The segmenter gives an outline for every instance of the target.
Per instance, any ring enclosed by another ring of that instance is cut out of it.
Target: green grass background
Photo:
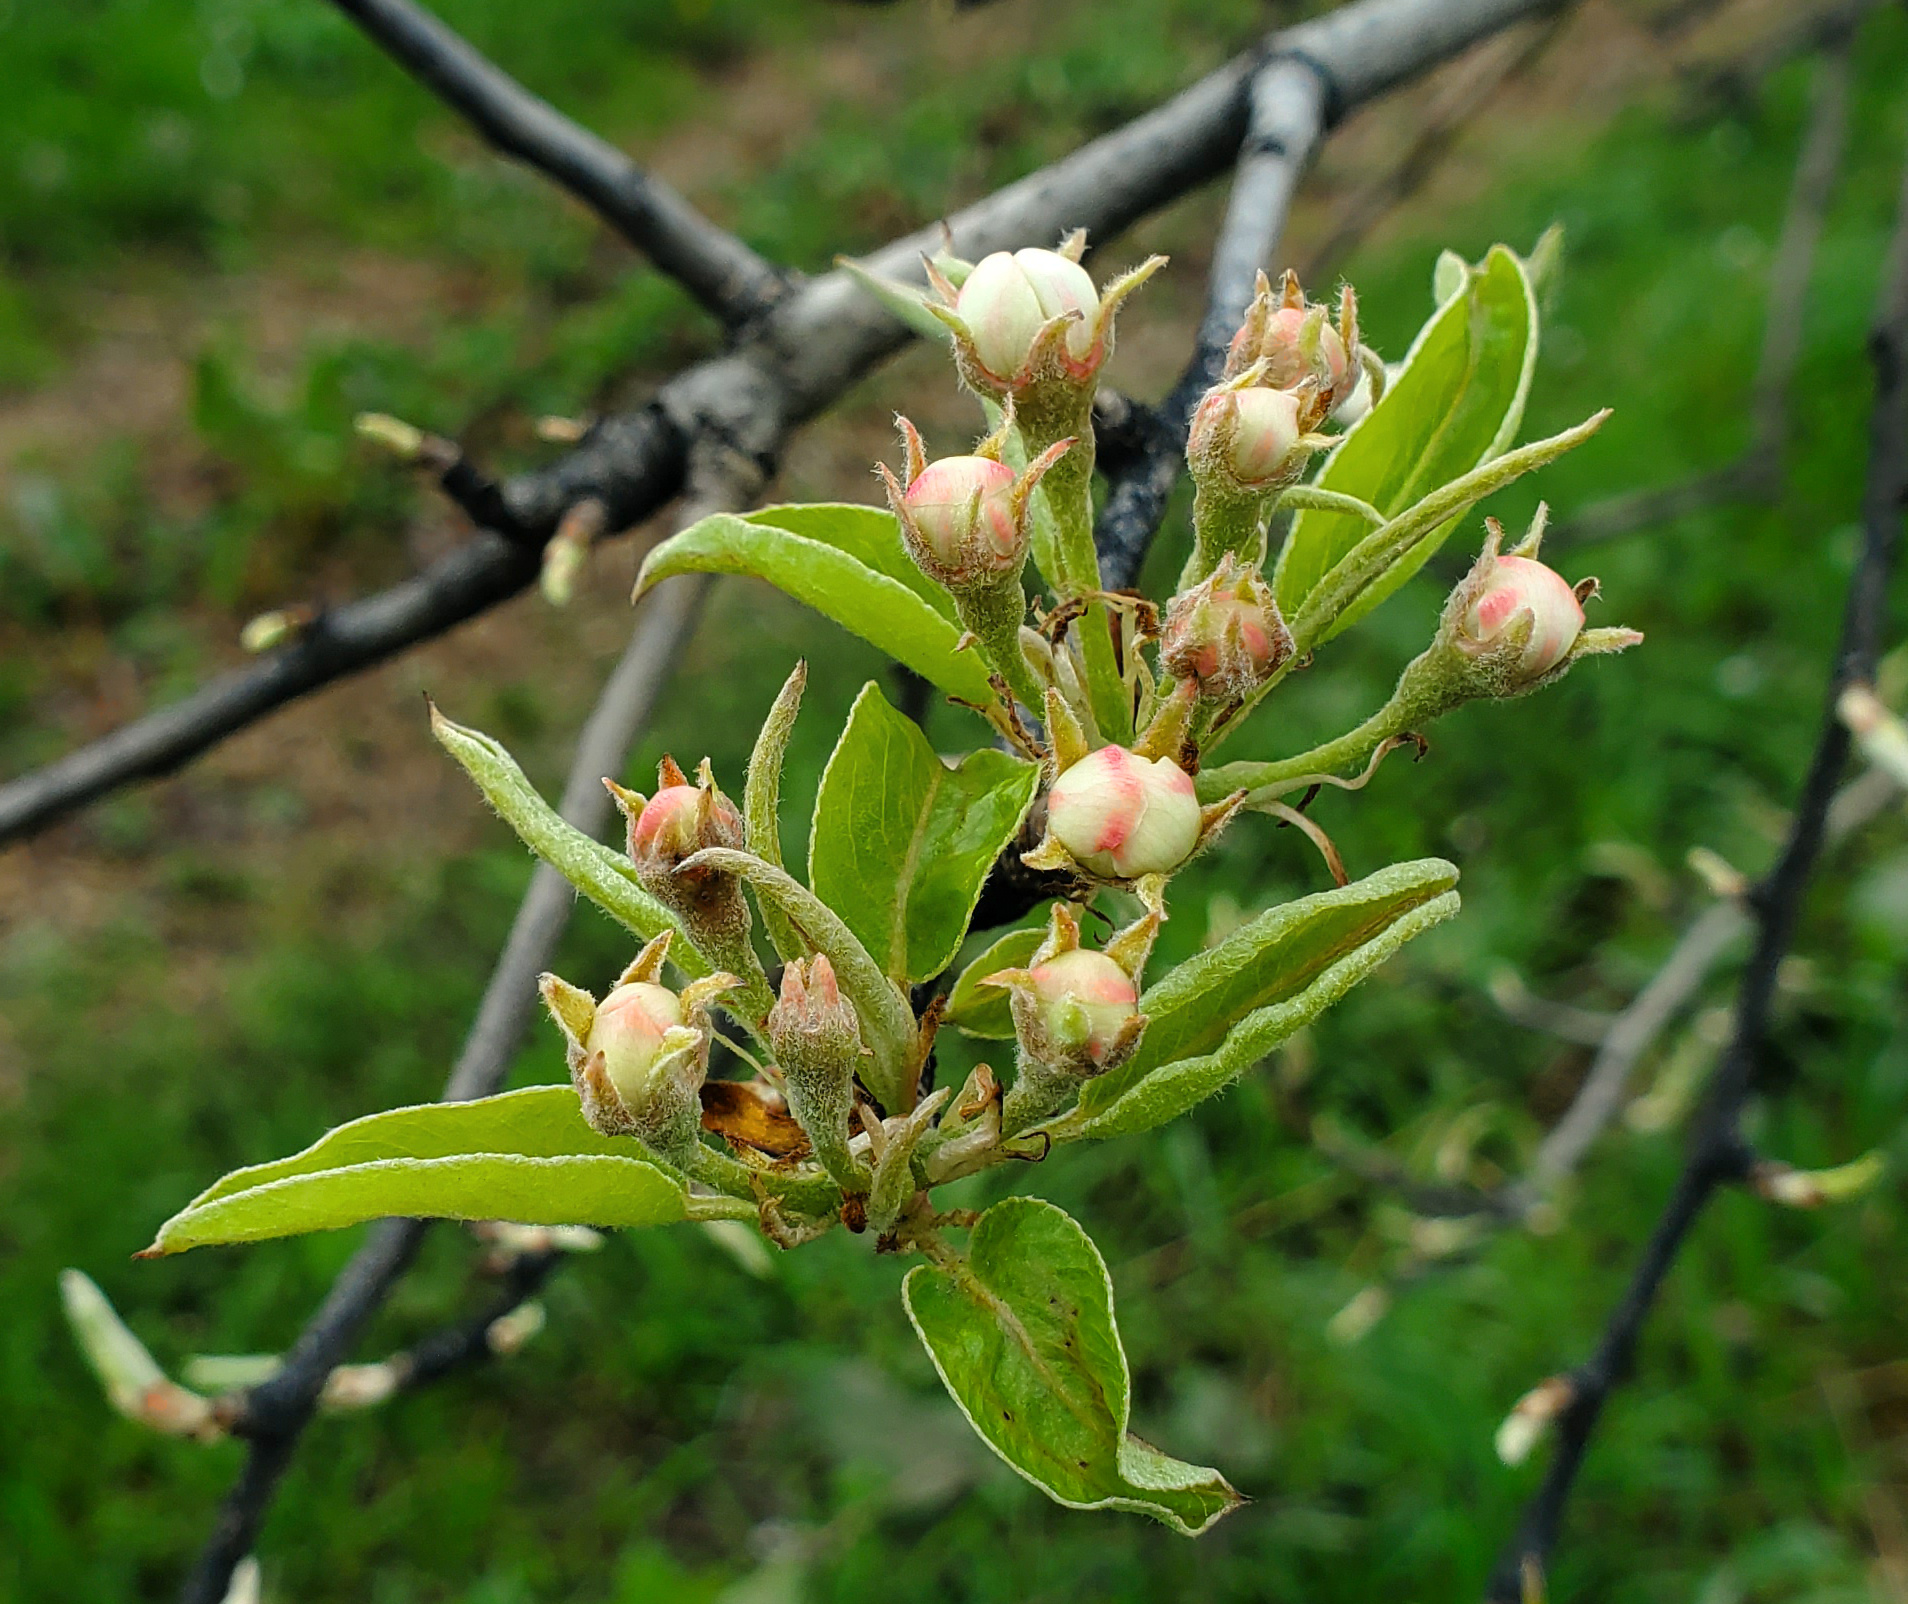
[[[549,1327],[521,1357],[374,1413],[317,1424],[263,1536],[268,1597],[318,1601],[1299,1600],[1470,1600],[1541,1466],[1500,1467],[1490,1434],[1519,1392],[1584,1354],[1678,1166],[1678,1135],[1616,1132],[1594,1153],[1554,1235],[1508,1235],[1408,1280],[1362,1342],[1333,1342],[1332,1314],[1402,1262],[1398,1206],[1346,1180],[1305,1138],[1324,1113],[1425,1173],[1460,1120],[1482,1129],[1467,1174],[1514,1171],[1567,1098],[1586,1055],[1506,1022],[1483,984],[1506,961],[1544,992],[1615,1007],[1648,975],[1702,897],[1682,855],[1705,844],[1752,871],[1766,863],[1811,740],[1855,535],[1870,380],[1860,352],[1908,133],[1908,22],[1891,7],[1863,32],[1851,142],[1808,304],[1786,492],[1556,558],[1605,582],[1601,618],[1643,628],[1649,644],[1526,702],[1468,709],[1435,730],[1433,755],[1317,809],[1355,871],[1434,852],[1463,864],[1466,905],[1260,1074],[1165,1133],[1068,1154],[1023,1177],[1085,1222],[1114,1266],[1143,1435],[1228,1473],[1254,1502],[1198,1543],[1129,1517],[1062,1512],[979,1455],[957,1429],[898,1307],[898,1266],[837,1235],[752,1276],[698,1230],[621,1238],[552,1282]],[[621,380],[711,347],[707,320],[528,177],[494,163],[319,0],[97,0],[61,7],[0,4],[0,377],[22,394],[68,371],[101,284],[183,297],[194,284],[369,251],[424,260],[472,288],[420,341],[313,337],[289,383],[261,385],[238,335],[208,339],[189,387],[195,449],[223,467],[212,493],[184,512],[155,497],[139,440],[99,439],[84,456],[13,464],[0,533],[0,758],[11,772],[64,746],[59,642],[76,631],[138,665],[158,699],[207,669],[203,624],[270,601],[319,563],[374,584],[406,570],[398,533],[422,502],[349,446],[349,414],[372,405],[468,436],[504,465],[533,454],[526,418],[611,401]],[[224,1168],[293,1150],[342,1117],[435,1094],[528,871],[499,826],[368,875],[338,922],[292,828],[270,868],[170,835],[142,796],[100,811],[64,846],[128,864],[124,910],[80,933],[18,909],[0,953],[0,1443],[0,1599],[95,1601],[167,1596],[241,1454],[160,1440],[111,1416],[58,1318],[54,1276],[69,1263],[94,1273],[161,1358],[285,1343],[354,1243],[342,1235],[130,1265],[154,1223]],[[1810,904],[1753,1127],[1766,1152],[1814,1166],[1882,1147],[1897,1163],[1871,1198],[1815,1216],[1725,1196],[1698,1227],[1592,1452],[1552,1584],[1554,1598],[1644,1604],[1890,1600],[1876,1547],[1899,1541],[1904,1499],[1903,1318],[1908,832],[1891,816],[1835,861]],[[444,13],[566,109],[637,145],[718,115],[778,51],[814,66],[852,49],[866,69],[707,199],[761,248],[813,269],[1135,113],[1253,34],[1264,16],[1242,0],[991,8],[967,27],[958,72],[912,46],[919,14],[736,0],[457,0]],[[1658,84],[1603,124],[1556,116],[1465,150],[1470,183],[1406,214],[1349,262],[1376,344],[1396,355],[1428,308],[1431,261],[1566,224],[1569,248],[1527,433],[1618,405],[1599,440],[1541,477],[1558,509],[1719,463],[1744,444],[1764,285],[1810,85],[1802,62],[1722,107]],[[733,789],[757,721],[797,653],[815,670],[787,785],[801,807],[872,655],[763,591],[722,590],[633,769],[707,750]],[[1430,628],[1442,587],[1422,579],[1291,685],[1236,755],[1295,751],[1370,710]],[[1322,883],[1304,842],[1249,820],[1187,877],[1160,958],[1184,956],[1229,916]],[[439,1231],[364,1349],[376,1354],[468,1306],[468,1245]],[[500,663],[484,713],[553,782],[578,711]],[[628,954],[588,911],[564,941],[563,973],[600,986]],[[218,950],[210,978],[183,985],[172,948],[182,931]],[[518,1058],[522,1083],[560,1074],[555,1037],[540,1030]],[[1156,553],[1153,580],[1177,570],[1183,526]],[[1196,239],[1206,201],[1157,226]]]

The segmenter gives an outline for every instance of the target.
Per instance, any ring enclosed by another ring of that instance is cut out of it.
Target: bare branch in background
[[[1298,54],[1275,54],[1253,77],[1250,92],[1251,112],[1224,221],[1213,254],[1207,301],[1190,362],[1168,395],[1147,419],[1142,444],[1127,455],[1113,482],[1095,532],[1104,583],[1112,589],[1131,588],[1181,475],[1191,417],[1202,394],[1218,380],[1229,343],[1251,301],[1258,272],[1270,266],[1300,177],[1328,124],[1333,86],[1316,63]]]
[[[1825,716],[1782,853],[1772,870],[1747,895],[1756,938],[1737,996],[1733,1032],[1696,1115],[1685,1166],[1590,1359],[1569,1376],[1570,1401],[1558,1419],[1556,1447],[1545,1478],[1499,1560],[1486,1595],[1493,1604],[1518,1604],[1533,1569],[1539,1576],[1555,1546],[1564,1512],[1606,1400],[1631,1370],[1639,1334],[1683,1242],[1718,1187],[1747,1178],[1754,1163],[1740,1126],[1764,1050],[1779,966],[1792,944],[1803,901],[1829,830],[1839,778],[1848,758],[1852,736],[1836,710],[1847,686],[1872,681],[1880,655],[1888,596],[1908,507],[1908,167],[1904,167],[1898,207],[1870,343],[1876,385],[1862,513],[1865,540],[1849,589],[1842,630],[1832,663]]]
[[[1561,15],[1543,25],[1521,30],[1523,37],[1507,37],[1479,50],[1467,70],[1430,105],[1416,123],[1410,144],[1389,169],[1355,191],[1335,210],[1323,241],[1313,249],[1300,271],[1305,282],[1324,281],[1389,213],[1415,193],[1450,152],[1458,137],[1493,100],[1506,83],[1521,76],[1536,63],[1554,40],[1562,21]]]
[[[124,784],[168,772],[293,699],[444,632],[532,585],[539,572],[538,554],[571,506],[591,496],[603,502],[607,530],[625,530],[653,515],[679,490],[691,444],[705,436],[750,452],[767,472],[787,431],[835,401],[849,385],[911,338],[907,329],[838,271],[807,281],[737,335],[735,347],[676,376],[643,409],[598,420],[577,448],[546,468],[510,480],[501,489],[516,541],[481,536],[407,583],[330,612],[294,645],[0,788],[0,845],[32,833]],[[1260,51],[1236,59],[1146,115],[956,213],[948,221],[956,249],[970,256],[1054,239],[1068,227],[1108,236],[1233,165],[1249,122],[1249,85],[1266,59],[1294,57],[1329,79],[1328,121],[1520,19],[1549,10],[1556,0],[1361,0],[1272,36]],[[901,238],[863,262],[883,277],[919,279],[921,253],[943,243],[938,225]]]
[[[669,185],[645,172],[624,153],[532,94],[426,9],[405,0],[333,0],[336,5],[446,103],[458,110],[498,149],[527,163],[579,198],[722,321],[734,327],[760,315],[788,288],[787,275],[702,215]]]

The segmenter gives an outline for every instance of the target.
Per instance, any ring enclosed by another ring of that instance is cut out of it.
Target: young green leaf
[[[483,1099],[394,1109],[350,1122],[290,1158],[235,1171],[208,1189],[162,1226],[146,1256],[166,1255],[209,1244],[248,1241],[343,1227],[386,1216],[511,1220],[527,1224],[652,1225],[685,1219],[691,1211],[682,1180],[648,1159],[631,1139],[603,1137],[584,1121],[575,1092],[568,1086],[538,1086]]]
[[[987,873],[1019,829],[1038,787],[1037,766],[993,749],[976,750],[954,768],[941,761],[913,721],[892,708],[872,681],[859,696],[818,789],[811,835],[808,878],[817,896],[837,911],[890,978],[901,985],[940,974],[959,949]]]
[[[799,662],[788,678],[764,722],[747,767],[743,810],[749,851],[779,868],[783,862],[780,833],[780,802],[782,771],[788,742],[800,705],[807,678],[806,662]],[[806,956],[808,951],[791,924],[772,904],[762,905],[763,923],[777,954],[785,961]]]
[[[531,850],[610,916],[648,942],[665,929],[674,930],[669,957],[685,973],[696,979],[710,973],[710,966],[692,944],[668,910],[641,888],[627,859],[569,824],[543,800],[502,745],[485,734],[449,721],[433,705],[431,713],[433,735],[471,777],[485,797]]]
[[[962,633],[958,625],[926,601],[910,586],[835,545],[729,514],[709,516],[653,549],[644,563],[635,589],[638,596],[663,578],[687,572],[744,574],[763,579],[883,650],[950,695],[983,707],[997,702],[985,661],[976,652],[955,650]]]
[[[1500,244],[1477,267],[1464,266],[1461,283],[1445,261],[1440,261],[1440,306],[1416,337],[1401,372],[1378,403],[1331,455],[1316,481],[1316,489],[1357,497],[1391,519],[1430,492],[1500,453],[1511,443],[1521,422],[1538,349],[1538,306],[1523,260]],[[1274,580],[1277,601],[1287,619],[1296,618],[1313,587],[1371,530],[1366,516],[1314,506],[1297,514],[1279,557]],[[1333,622],[1333,635],[1356,621],[1400,587],[1441,545],[1456,521],[1449,518],[1431,530]]]
[[[985,977],[1004,969],[1027,967],[1045,934],[1044,927],[1010,931],[992,944],[963,971],[949,995],[942,1022],[978,1038],[1012,1040],[1016,1034],[1010,1006],[1010,993],[1006,988],[980,984]]]
[[[1055,1125],[1055,1137],[1102,1137],[1153,1128],[1219,1091],[1294,1031],[1314,1019],[1410,939],[1458,911],[1457,868],[1444,860],[1430,859],[1391,866],[1364,880],[1268,910],[1217,945],[1174,969],[1139,999],[1149,1022],[1135,1055],[1115,1071],[1087,1082],[1076,1110]]]
[[[902,1287],[907,1312],[951,1396],[983,1440],[1014,1470],[1064,1506],[1081,1509],[1122,1509],[1147,1514],[1187,1536],[1198,1535],[1238,1505],[1240,1497],[1217,1471],[1176,1461],[1128,1434],[1130,1378],[1114,1317],[1112,1290],[1104,1261],[1082,1229],[1060,1209],[1037,1198],[1012,1197],[991,1207],[974,1226],[967,1258],[915,1266]]]
[[[838,549],[875,571],[906,586],[951,622],[957,622],[953,599],[945,589],[927,577],[907,553],[894,515],[884,508],[856,504],[826,503],[775,505],[740,515],[745,521],[777,529]]]

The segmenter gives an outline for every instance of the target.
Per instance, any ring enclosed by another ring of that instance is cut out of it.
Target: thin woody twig
[[[1782,853],[1773,869],[1748,895],[1756,938],[1737,996],[1733,1034],[1706,1089],[1694,1126],[1686,1164],[1591,1357],[1570,1376],[1571,1401],[1557,1422],[1556,1445],[1547,1473],[1493,1572],[1487,1595],[1492,1604],[1516,1604],[1532,1571],[1540,1574],[1555,1546],[1564,1513],[1605,1402],[1630,1371],[1641,1330],[1680,1247],[1718,1187],[1747,1176],[1754,1161],[1739,1127],[1765,1046],[1778,969],[1792,942],[1815,866],[1827,839],[1839,777],[1849,757],[1851,735],[1836,711],[1845,687],[1872,680],[1880,654],[1889,588],[1908,511],[1908,166],[1904,166],[1897,213],[1869,345],[1876,381],[1862,513],[1864,544],[1850,585],[1841,633],[1830,672],[1825,716]]]
[[[335,5],[443,100],[464,115],[496,148],[533,166],[579,198],[729,326],[738,325],[760,315],[787,290],[788,276],[701,214],[670,186],[642,169],[625,154],[528,91],[427,10],[409,0],[334,0]]]
[[[409,582],[330,612],[294,644],[0,788],[0,844],[24,837],[126,783],[166,773],[294,699],[441,633],[522,591],[538,578],[538,554],[570,507],[588,496],[603,501],[607,531],[622,531],[650,517],[680,490],[688,452],[704,436],[733,442],[770,467],[765,445],[824,408],[912,335],[839,270],[807,281],[738,334],[735,348],[676,375],[644,408],[599,419],[578,446],[547,468],[509,480],[500,490],[515,538],[478,537]],[[1344,7],[1273,35],[1261,50],[1236,59],[1142,117],[954,214],[946,223],[956,249],[970,256],[1052,239],[1067,226],[1109,235],[1224,170],[1236,159],[1249,119],[1249,84],[1268,55],[1303,60],[1329,78],[1328,121],[1556,0],[1356,0]],[[945,243],[938,224],[899,239],[863,263],[877,275],[918,279],[921,254]]]
[[[1275,54],[1256,74],[1251,85],[1251,111],[1225,218],[1213,254],[1207,300],[1190,362],[1164,401],[1148,416],[1140,445],[1130,451],[1115,478],[1095,531],[1104,584],[1114,589],[1131,588],[1182,472],[1190,422],[1199,398],[1219,377],[1229,343],[1251,301],[1257,274],[1271,263],[1301,174],[1327,127],[1333,87],[1314,62],[1304,56]]]
[[[428,1225],[421,1220],[387,1220],[374,1226],[273,1378],[248,1392],[229,1413],[228,1429],[248,1439],[247,1463],[219,1512],[212,1533],[180,1596],[189,1604],[216,1604],[223,1599],[234,1567],[250,1552],[266,1510],[331,1377],[366,1321],[409,1265]],[[686,639],[711,582],[699,576],[668,581],[646,601],[628,647],[606,684],[579,739],[560,808],[565,819],[592,834],[602,830],[611,806],[600,776],[619,772],[628,749],[647,722],[681,643]],[[537,973],[547,967],[574,903],[573,890],[554,870],[538,865],[444,1093],[446,1101],[486,1096],[498,1088],[535,1005]]]

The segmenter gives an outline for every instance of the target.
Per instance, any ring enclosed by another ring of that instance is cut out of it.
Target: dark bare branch
[[[441,98],[461,113],[498,149],[531,165],[579,198],[725,323],[734,327],[760,315],[788,289],[789,278],[738,239],[703,216],[669,185],[645,172],[623,152],[565,116],[511,78],[433,14],[410,0],[334,0],[366,33]]]
[[[690,443],[706,435],[731,442],[768,470],[787,430],[814,415],[910,337],[906,329],[838,271],[810,281],[779,302],[731,351],[679,374],[646,408],[600,420],[576,449],[545,470],[512,479],[501,491],[514,540],[481,538],[396,588],[337,609],[295,645],[0,788],[0,845],[32,833],[121,785],[166,773],[299,696],[450,629],[534,583],[538,553],[570,506],[588,496],[604,502],[608,530],[623,530],[650,516],[679,490]],[[1235,60],[1146,115],[952,216],[955,247],[970,255],[1047,240],[1076,225],[1107,236],[1224,170],[1237,157],[1248,123],[1248,86],[1268,57],[1305,62],[1325,82],[1328,120],[1517,20],[1549,10],[1558,0],[1361,0],[1272,37],[1260,53]],[[938,226],[900,239],[868,261],[883,276],[919,278],[921,252],[941,243]]]
[[[1258,272],[1269,266],[1301,175],[1325,129],[1334,86],[1308,56],[1275,54],[1252,79],[1249,118],[1226,215],[1213,255],[1207,301],[1188,366],[1149,421],[1141,442],[1116,478],[1095,532],[1104,583],[1115,590],[1132,586],[1182,471],[1190,420],[1201,396],[1219,378],[1228,346],[1251,301]]]
[[[1606,1400],[1631,1370],[1639,1335],[1680,1247],[1718,1187],[1746,1178],[1752,1159],[1740,1126],[1765,1047],[1778,969],[1791,944],[1815,866],[1828,837],[1839,777],[1848,759],[1851,737],[1836,708],[1845,687],[1872,679],[1880,655],[1890,584],[1908,511],[1908,173],[1906,167],[1870,345],[1876,385],[1863,504],[1864,545],[1851,583],[1831,672],[1824,720],[1782,853],[1773,869],[1748,895],[1756,938],[1737,996],[1733,1031],[1696,1115],[1686,1164],[1591,1358],[1570,1376],[1571,1401],[1557,1422],[1557,1446],[1546,1476],[1499,1560],[1487,1593],[1491,1604],[1518,1604],[1528,1570],[1543,1567],[1554,1548],[1564,1512]]]

